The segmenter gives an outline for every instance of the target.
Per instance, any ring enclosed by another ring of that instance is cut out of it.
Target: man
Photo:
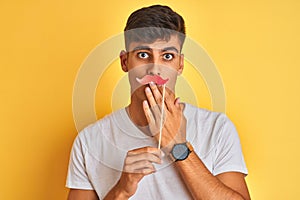
[[[131,89],[131,101],[129,106],[111,114],[84,129],[75,140],[71,155],[67,183],[67,187],[70,187],[69,200],[121,199],[251,199],[244,178],[247,172],[240,146],[239,139],[233,125],[225,115],[197,108],[186,103],[181,103],[179,98],[175,98],[175,85],[177,76],[182,73],[184,65],[184,58],[181,51],[185,36],[185,30],[184,21],[182,17],[166,6],[155,5],[135,11],[128,19],[125,29],[125,39],[126,51],[121,51],[120,58],[123,71],[128,73]]]

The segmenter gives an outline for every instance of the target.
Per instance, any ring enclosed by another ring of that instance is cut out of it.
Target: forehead
[[[150,48],[151,49],[159,49],[157,50],[165,49],[169,47],[175,47],[180,53],[180,41],[177,35],[172,35],[168,41],[162,39],[158,39],[151,43],[143,42],[144,41],[138,42],[132,42],[129,44],[129,48],[128,51],[132,51],[136,48],[142,46],[146,46]]]

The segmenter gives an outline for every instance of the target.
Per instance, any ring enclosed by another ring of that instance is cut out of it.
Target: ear
[[[120,57],[120,62],[122,69],[124,72],[128,72],[127,60],[128,54],[125,50],[123,50],[120,52],[119,59]]]
[[[177,71],[178,75],[181,75],[183,71],[184,65],[184,54],[180,54],[179,69]]]

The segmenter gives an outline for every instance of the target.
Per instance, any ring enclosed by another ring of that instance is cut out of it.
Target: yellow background
[[[298,150],[300,146],[299,126],[300,100],[299,96],[300,86],[299,35],[300,1],[294,0],[279,1],[275,0],[263,1],[258,0],[250,1],[231,0],[227,1],[202,0],[138,1],[129,0],[91,1],[68,0],[64,1],[55,0],[49,1],[27,0],[29,1],[0,1],[0,24],[1,28],[0,59],[1,72],[0,77],[0,121],[1,125],[0,154],[0,199],[47,200],[65,199],[68,191],[64,188],[70,150],[73,140],[77,134],[72,115],[72,91],[77,72],[81,64],[91,50],[98,44],[113,35],[121,32],[130,13],[140,7],[156,3],[167,4],[185,17],[188,35],[204,47],[215,62],[222,76],[226,90],[227,102],[226,112],[238,129],[249,173],[247,179],[252,199],[265,200],[298,199],[298,191],[300,175],[299,155]]]

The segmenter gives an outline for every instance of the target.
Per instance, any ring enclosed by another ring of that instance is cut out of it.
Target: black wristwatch
[[[174,162],[181,161],[182,161],[186,159],[193,150],[193,149],[190,143],[188,142],[184,143],[179,143],[174,145],[171,151],[171,154],[172,158],[176,161]]]

